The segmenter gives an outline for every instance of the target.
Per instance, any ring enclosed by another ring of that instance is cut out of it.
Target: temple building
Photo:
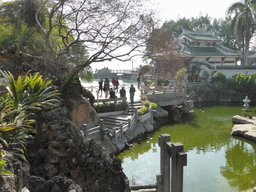
[[[193,65],[196,65],[198,69],[197,76],[199,77],[207,73],[209,78],[212,71],[221,71],[228,77],[238,73],[243,73],[252,74],[256,73],[256,51],[249,51],[248,56],[248,61],[247,65],[240,65],[243,57],[243,52],[239,50],[234,50],[227,47],[222,44],[222,40],[214,36],[211,31],[202,31],[204,32],[192,31],[183,29],[182,33],[174,43],[173,47],[178,54],[182,61],[187,67],[189,73]],[[156,62],[159,63],[161,66],[161,62]]]

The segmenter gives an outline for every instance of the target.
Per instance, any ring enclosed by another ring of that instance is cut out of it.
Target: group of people
[[[106,100],[108,97],[108,93],[110,96],[110,98],[116,98],[115,91],[116,89],[118,93],[118,89],[119,83],[118,78],[112,78],[112,87],[110,87],[110,82],[108,77],[107,76],[105,80],[104,83],[102,79],[100,79],[99,84],[99,93],[100,91],[102,96],[102,91],[104,91]],[[134,103],[134,95],[136,91],[133,85],[132,84],[129,90],[130,96],[131,105],[132,104]],[[122,89],[120,91],[120,97],[126,97],[126,91],[123,86]]]
[[[114,78],[113,76],[112,81],[112,85],[114,86],[110,87],[110,82],[108,77],[107,76],[105,80],[104,83],[102,79],[100,79],[99,84],[99,93],[100,91],[102,96],[102,92],[103,90],[105,94],[105,98],[108,98],[108,93],[110,92],[110,96],[113,96],[113,92],[112,94],[111,91],[113,91],[115,95],[114,89],[115,90],[119,91],[118,90],[119,83],[118,78]]]

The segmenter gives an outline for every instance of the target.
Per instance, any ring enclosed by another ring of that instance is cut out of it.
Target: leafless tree
[[[179,45],[178,45],[176,40],[172,37],[168,31],[166,31],[159,29],[154,29],[147,39],[147,48],[145,53],[144,58],[151,60],[151,64],[154,65],[155,74],[158,76],[163,76],[161,77],[167,78],[168,75],[171,75],[171,77],[174,77],[179,69],[183,67],[184,67],[184,60],[179,53],[180,49]]]
[[[44,37],[44,41],[47,48],[47,67],[51,68],[59,78],[63,73],[64,62],[66,64],[68,57],[80,57],[74,54],[74,49],[85,50],[88,54],[85,59],[85,54],[79,54],[83,58],[82,62],[72,62],[73,67],[68,76],[62,83],[63,87],[67,83],[72,76],[81,70],[93,63],[114,60],[125,61],[129,60],[136,55],[140,53],[141,48],[145,45],[145,38],[151,30],[152,22],[152,14],[143,4],[143,0],[45,0],[38,9],[36,15],[37,24]],[[37,19],[37,16],[45,7],[48,11],[48,21],[43,24]]]

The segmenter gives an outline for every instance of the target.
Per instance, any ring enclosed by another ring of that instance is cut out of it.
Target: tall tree
[[[234,15],[233,19],[232,20],[232,26],[236,33],[237,37],[243,45],[243,63],[244,65],[248,65],[248,59],[249,43],[255,31],[255,16],[256,0],[245,0],[242,2],[238,2],[234,3],[228,8],[227,13],[230,15]]]
[[[151,29],[153,21],[151,17],[154,13],[144,5],[145,0],[63,0],[24,0],[24,10],[18,13],[24,13],[24,19],[22,22],[27,24],[27,26],[36,29],[40,34],[37,39],[41,40],[41,46],[36,50],[40,50],[40,57],[44,60],[43,64],[43,68],[47,68],[58,80],[62,88],[73,75],[84,69],[94,63],[113,60],[126,61],[137,55],[142,55],[141,49],[145,44],[145,38]],[[30,12],[35,17],[35,21],[31,19]],[[40,14],[46,16],[42,20]],[[3,8],[3,13],[6,13]],[[14,1],[19,2],[19,0]]]
[[[45,0],[41,5],[36,14],[36,18],[44,6],[49,11],[49,15],[47,25],[43,26],[39,20],[36,20],[45,40],[45,44],[47,45],[47,61],[48,59],[47,67],[50,67],[59,78],[63,72],[63,63],[67,63],[67,55],[78,45],[83,48],[88,52],[89,56],[84,60],[82,62],[72,63],[73,67],[66,79],[62,82],[64,86],[72,76],[91,64],[94,63],[113,60],[126,61],[131,59],[134,55],[130,55],[140,49],[144,44],[145,38],[150,30],[152,21],[150,11],[146,11],[142,0],[85,0],[75,0],[71,1],[67,0]],[[56,34],[60,39],[60,41],[52,40]]]

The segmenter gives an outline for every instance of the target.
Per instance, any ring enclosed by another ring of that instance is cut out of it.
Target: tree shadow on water
[[[256,153],[255,147],[251,147],[251,145],[250,145],[242,139],[238,138],[238,139],[231,143],[227,146],[225,158],[226,158],[226,165],[221,167],[220,170],[221,175],[225,177],[227,179],[230,186],[237,188],[241,191],[247,190],[256,186],[256,157],[255,153]]]

